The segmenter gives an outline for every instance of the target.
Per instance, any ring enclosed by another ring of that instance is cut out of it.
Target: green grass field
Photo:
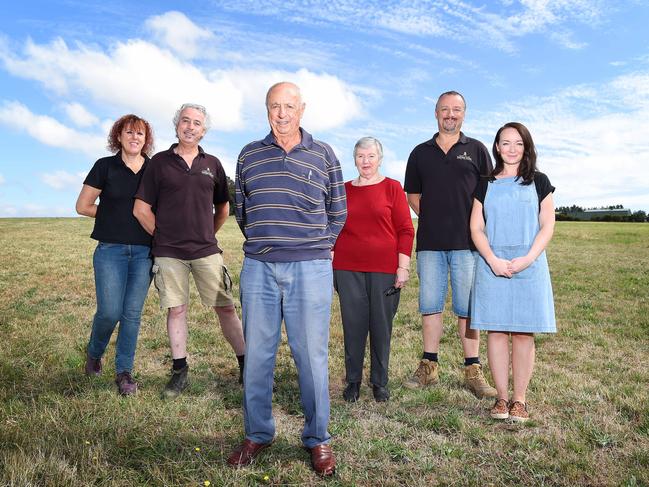
[[[537,364],[527,398],[533,420],[521,427],[489,419],[490,400],[478,400],[461,388],[462,358],[453,318],[447,314],[441,352],[441,385],[427,391],[410,391],[400,386],[416,367],[421,350],[416,274],[404,293],[394,327],[391,362],[391,401],[375,404],[368,387],[362,387],[361,401],[350,406],[341,399],[344,373],[342,333],[337,303],[332,316],[330,351],[331,431],[339,465],[335,479],[321,480],[310,471],[307,453],[300,448],[301,414],[295,369],[284,339],[278,358],[274,404],[278,433],[277,441],[252,467],[235,472],[224,465],[225,458],[243,437],[241,397],[235,356],[221,335],[214,313],[202,307],[194,292],[190,313],[189,357],[193,381],[187,393],[174,402],[164,402],[158,397],[167,379],[170,363],[164,318],[152,287],[144,310],[135,371],[141,389],[134,398],[119,398],[114,385],[114,340],[108,350],[103,377],[92,380],[81,373],[95,302],[91,259],[95,243],[89,239],[91,219],[1,219],[0,230],[0,485],[117,485],[311,485],[315,484],[340,485],[649,485],[649,224],[559,223],[548,253],[554,286],[559,334],[537,336]],[[232,218],[219,235],[237,290],[242,238]]]

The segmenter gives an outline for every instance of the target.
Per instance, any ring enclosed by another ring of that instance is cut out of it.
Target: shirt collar
[[[312,135],[302,128],[300,126],[301,138],[301,142],[297,144],[294,148],[298,148],[311,149],[313,145],[313,139]],[[275,137],[271,131],[262,141],[263,145],[278,145]]]
[[[174,153],[174,149],[180,144],[176,143],[173,143],[168,150],[168,152],[173,153]],[[204,155],[205,153],[201,146],[199,144],[198,149],[199,155]]]
[[[439,133],[438,131],[432,138],[426,142],[426,144],[431,146],[436,144],[436,138],[438,137]],[[465,144],[468,142],[467,138],[463,132],[460,132],[460,136],[458,142],[458,143]]]

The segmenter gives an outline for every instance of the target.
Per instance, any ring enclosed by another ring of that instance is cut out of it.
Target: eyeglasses
[[[401,290],[401,288],[395,288],[395,286],[392,286],[390,287],[384,291],[384,295],[387,296],[391,296],[400,292]]]

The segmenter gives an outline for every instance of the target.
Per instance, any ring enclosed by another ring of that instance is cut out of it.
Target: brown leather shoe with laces
[[[102,366],[101,359],[92,358],[88,352],[86,355],[85,370],[85,374],[88,376],[100,376],[102,372]]]
[[[315,472],[320,476],[327,477],[334,475],[336,463],[331,446],[328,444],[320,444],[310,449],[311,460],[311,464]]]
[[[227,460],[227,463],[234,468],[238,468],[250,465],[259,454],[272,443],[259,444],[248,439],[245,439],[242,444],[231,453]]]

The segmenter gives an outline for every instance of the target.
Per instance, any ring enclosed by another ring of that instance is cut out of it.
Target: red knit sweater
[[[333,269],[365,272],[377,272],[395,274],[398,266],[398,254],[411,255],[414,236],[414,230],[405,194],[399,182],[387,177],[379,183],[367,186],[354,186],[349,182],[345,183],[347,202],[347,220],[335,244],[333,265]]]

